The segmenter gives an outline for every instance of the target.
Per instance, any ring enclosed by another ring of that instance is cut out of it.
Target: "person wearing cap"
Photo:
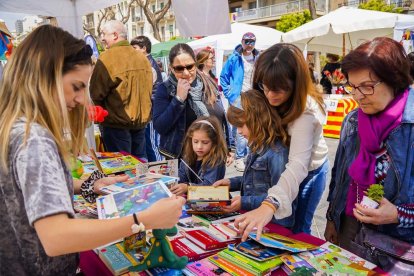
[[[240,105],[240,94],[252,88],[252,79],[254,63],[259,55],[259,51],[255,49],[256,37],[253,33],[247,31],[243,36],[240,44],[235,49],[232,55],[228,59],[221,72],[220,79],[220,83],[222,87],[224,96],[226,97],[230,105],[234,105],[236,106]],[[237,133],[235,127],[233,127],[233,136],[235,136],[236,146],[236,157],[235,166],[237,171],[244,171],[245,166],[244,162],[244,158],[247,154],[248,149],[247,146],[247,140]]]

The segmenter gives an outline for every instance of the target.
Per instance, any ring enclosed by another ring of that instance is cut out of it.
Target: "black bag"
[[[392,275],[414,275],[414,246],[410,244],[366,227],[362,225],[362,227],[355,237],[354,241],[351,241],[350,246],[351,251],[361,257],[369,261],[378,265],[382,269]]]

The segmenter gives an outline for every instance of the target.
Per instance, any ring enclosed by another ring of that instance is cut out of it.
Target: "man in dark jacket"
[[[95,104],[99,105],[105,108],[109,113],[102,125],[103,133],[103,140],[107,150],[112,152],[123,151],[131,154],[137,157],[146,159],[145,142],[145,128],[151,117],[152,72],[150,63],[144,55],[138,52],[131,46],[127,40],[127,31],[125,27],[121,22],[113,20],[108,22],[103,26],[101,35],[103,43],[106,44],[107,50],[101,54],[95,66],[94,71],[91,77],[90,86],[91,97]]]
[[[162,83],[162,78],[161,71],[157,63],[150,53],[151,53],[152,44],[148,37],[144,36],[138,36],[131,40],[131,45],[138,51],[142,52],[148,59],[152,67],[153,81],[153,86],[152,93],[154,94],[159,84]],[[146,151],[147,157],[149,162],[158,161],[162,160],[162,157],[158,150],[159,144],[159,135],[154,128],[151,120],[146,127],[145,133],[146,147]]]

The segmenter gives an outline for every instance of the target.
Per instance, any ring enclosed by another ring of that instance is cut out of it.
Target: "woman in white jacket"
[[[290,137],[289,156],[286,168],[277,184],[268,190],[268,196],[260,207],[241,216],[236,222],[243,234],[243,239],[247,238],[248,233],[257,227],[259,234],[262,229],[272,218],[281,219],[287,217],[295,211],[295,225],[292,231],[309,233],[313,215],[324,191],[329,164],[327,158],[328,149],[324,139],[322,126],[326,116],[322,99],[311,80],[308,66],[301,51],[294,45],[281,43],[273,46],[262,53],[255,65],[253,80],[253,88],[263,92],[271,105],[275,107],[282,119],[282,123]]]

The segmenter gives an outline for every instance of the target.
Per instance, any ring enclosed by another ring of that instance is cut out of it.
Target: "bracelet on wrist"
[[[94,192],[94,185],[96,181],[102,178],[106,177],[106,175],[100,171],[96,170],[89,176],[87,180],[86,180],[82,183],[80,188],[80,192],[82,196],[86,201],[90,203],[94,203],[99,195]]]
[[[267,201],[263,201],[262,203],[262,207],[264,205],[270,207],[273,211],[273,213],[276,213],[277,210],[275,206],[269,202]]]

